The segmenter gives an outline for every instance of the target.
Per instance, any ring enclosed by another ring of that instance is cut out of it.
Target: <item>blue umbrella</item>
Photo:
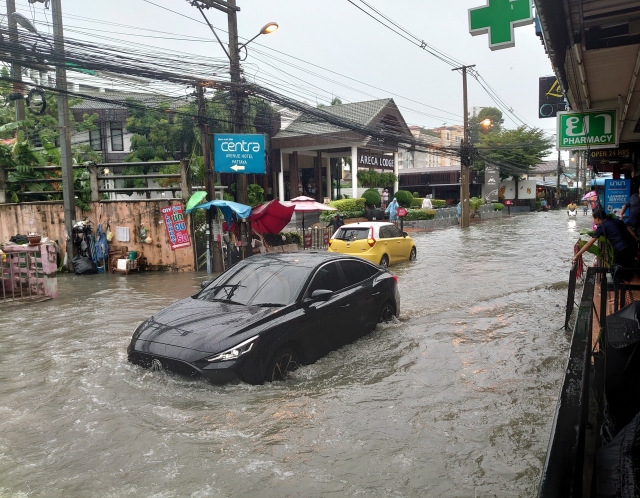
[[[187,214],[196,209],[210,209],[211,207],[215,207],[221,210],[225,219],[230,227],[232,221],[232,214],[236,213],[237,218],[242,219],[246,219],[251,215],[252,207],[231,201],[221,200],[215,200],[202,204],[200,204],[191,208],[186,211]]]

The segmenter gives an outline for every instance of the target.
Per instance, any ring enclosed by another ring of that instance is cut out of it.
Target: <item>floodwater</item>
[[[527,497],[535,495],[569,347],[570,334],[562,330],[570,257],[580,227],[589,227],[591,216],[568,220],[565,211],[519,216],[475,225],[466,230],[453,228],[415,235],[419,261],[391,268],[399,277],[402,305],[401,320],[378,328],[368,336],[296,372],[289,381],[261,386],[239,384],[216,386],[162,372],[151,372],[127,363],[126,348],[134,328],[155,311],[198,290],[203,274],[165,274],[66,276],[59,279],[60,299],[24,307],[0,308],[0,497],[340,497]]]

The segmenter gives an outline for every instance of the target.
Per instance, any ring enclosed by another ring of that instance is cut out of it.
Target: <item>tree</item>
[[[521,175],[530,173],[532,168],[542,161],[554,144],[553,138],[546,136],[541,129],[522,126],[518,128],[496,131],[481,135],[479,143],[476,144],[477,154],[474,166],[476,170],[483,171],[487,162],[500,166],[501,178],[512,176],[517,178]]]
[[[494,107],[483,107],[478,114],[474,113],[469,119],[469,130],[471,141],[474,144],[479,142],[481,136],[489,133],[501,131],[504,123],[503,113],[498,109]],[[482,123],[487,119],[491,122],[489,126]]]

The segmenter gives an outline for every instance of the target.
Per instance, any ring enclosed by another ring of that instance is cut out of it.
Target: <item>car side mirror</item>
[[[408,233],[403,231],[402,233],[404,238],[406,238],[408,235]]]
[[[333,295],[333,291],[328,290],[324,289],[319,289],[314,291],[311,295],[311,299],[313,300],[320,301],[328,301],[331,297]]]
[[[201,289],[204,289],[212,283],[212,281],[210,280],[206,280],[201,283]]]

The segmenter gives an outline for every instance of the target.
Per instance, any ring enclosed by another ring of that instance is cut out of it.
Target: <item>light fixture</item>
[[[492,125],[492,120],[488,118],[487,118],[482,121],[479,123],[483,126],[488,127]]]
[[[278,30],[279,27],[277,23],[273,22],[271,22],[267,24],[260,30],[260,33],[264,35],[272,33]]]

